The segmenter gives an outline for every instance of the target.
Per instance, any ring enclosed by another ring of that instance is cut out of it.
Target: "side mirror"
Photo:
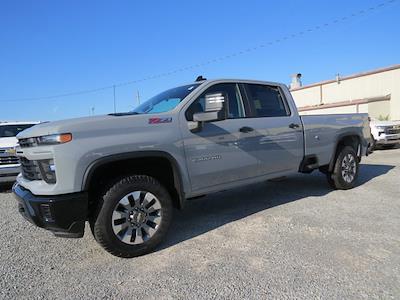
[[[203,112],[199,113],[195,113],[193,116],[193,121],[198,122],[206,122],[215,121],[220,119],[219,116],[218,112]]]
[[[196,113],[193,116],[193,121],[198,122],[207,122],[221,120],[225,118],[225,100],[226,98],[223,92],[219,92],[217,93],[205,94],[205,103],[204,112]]]

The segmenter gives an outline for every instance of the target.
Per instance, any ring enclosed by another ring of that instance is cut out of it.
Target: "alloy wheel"
[[[349,154],[345,155],[342,161],[341,168],[342,177],[347,183],[351,183],[355,179],[356,173],[356,162],[355,158],[352,154],[348,153]]]
[[[114,233],[121,242],[132,245],[142,244],[151,238],[157,231],[162,219],[162,214],[160,201],[158,200],[156,196],[149,192],[145,191],[134,191],[124,196],[117,204],[114,209],[112,216],[112,226]]]

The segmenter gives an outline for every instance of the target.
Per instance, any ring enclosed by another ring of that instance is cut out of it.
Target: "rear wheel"
[[[329,172],[327,175],[327,179],[330,186],[336,189],[340,189],[344,190],[353,188],[356,180],[357,180],[359,171],[359,164],[358,159],[356,153],[352,147],[346,146],[340,150],[337,156],[334,167],[333,172]]]
[[[166,235],[172,216],[172,202],[167,191],[158,181],[151,177],[142,175],[128,176],[116,183],[108,190],[102,198],[102,202],[99,207],[97,215],[91,220],[91,226],[96,240],[107,251],[116,256],[128,258],[137,256],[149,253],[157,247]]]

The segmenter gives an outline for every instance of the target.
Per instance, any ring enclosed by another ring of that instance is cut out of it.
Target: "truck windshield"
[[[163,92],[151,98],[143,103],[132,111],[132,113],[142,114],[159,113],[165,112],[169,111],[173,109],[187,96],[197,88],[201,84],[190,84],[192,85],[187,85],[174,88]]]
[[[19,125],[0,125],[0,138],[7,137],[15,137],[17,134],[26,129],[33,126],[35,124],[21,124]]]

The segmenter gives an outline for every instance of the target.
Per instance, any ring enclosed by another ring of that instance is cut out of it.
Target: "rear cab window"
[[[285,99],[278,86],[273,86],[258,84],[243,84],[247,100],[251,113],[251,117],[283,117],[290,116],[290,110],[288,105]]]

